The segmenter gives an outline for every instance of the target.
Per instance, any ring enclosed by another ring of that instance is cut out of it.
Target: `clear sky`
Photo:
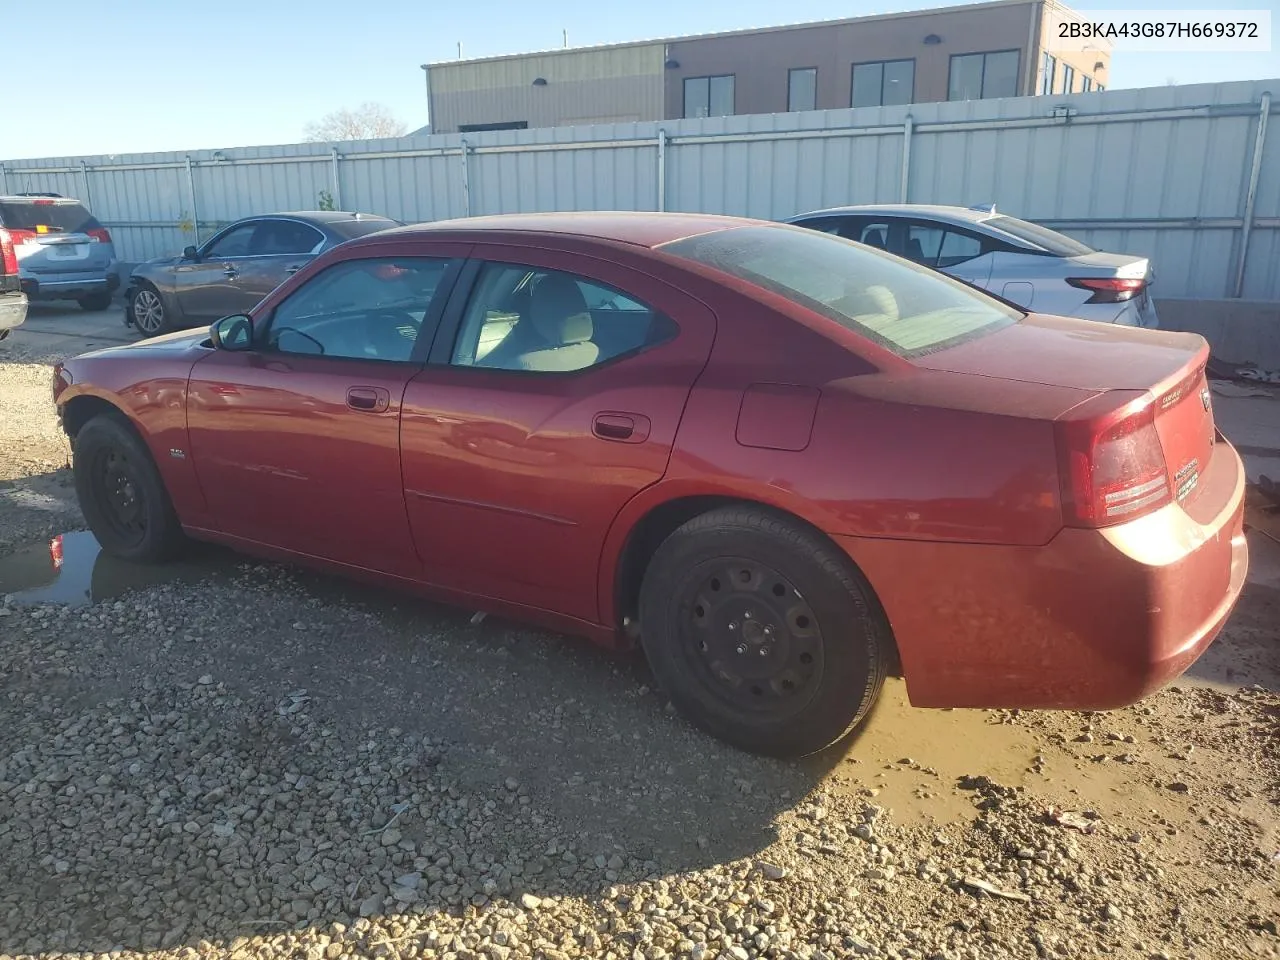
[[[4,120],[0,121],[0,159],[225,147],[300,141],[304,124],[333,110],[373,100],[384,104],[413,130],[427,122],[421,63],[455,58],[459,41],[465,58],[559,47],[566,28],[571,47],[942,6],[940,0],[567,0],[229,0],[0,0],[0,34],[5,40]],[[1274,38],[1271,54],[1115,54],[1111,71],[1112,88],[1280,77],[1280,40]],[[1224,4],[1170,0],[1076,0],[1078,10],[1125,9],[1268,8],[1280,29],[1280,0],[1229,0]]]

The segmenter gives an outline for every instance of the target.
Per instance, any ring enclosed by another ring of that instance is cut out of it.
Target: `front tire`
[[[128,303],[129,314],[135,327],[146,337],[155,336],[173,330],[169,317],[169,312],[159,292],[153,285],[143,283],[129,294]]]
[[[74,480],[81,511],[90,529],[104,550],[113,556],[132,562],[159,562],[178,553],[184,539],[179,522],[158,470],[145,444],[121,414],[108,414],[94,416],[77,433],[74,443]]]
[[[849,560],[823,538],[777,514],[752,507],[725,507],[700,515],[681,526],[660,545],[646,571],[640,598],[641,643],[657,680],[686,719],[720,739],[751,752],[790,759],[815,753],[843,739],[866,716],[881,690],[891,658],[892,639],[869,585]]]
[[[83,296],[77,300],[80,307],[87,312],[94,312],[106,310],[110,307],[112,298],[110,293],[104,292],[100,292]]]

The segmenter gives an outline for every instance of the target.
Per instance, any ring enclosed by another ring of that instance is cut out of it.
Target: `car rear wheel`
[[[158,470],[145,444],[121,414],[100,414],[87,421],[77,434],[74,443],[74,480],[81,510],[90,529],[106,552],[121,559],[138,562],[153,562],[166,559],[177,552],[184,539],[179,522]]]
[[[99,292],[79,298],[77,302],[83,310],[92,312],[105,310],[109,308],[111,304],[111,294],[106,292]]]
[[[167,311],[159,292],[148,283],[138,287],[130,294],[128,308],[134,324],[140,332],[147,336],[154,336],[170,330]]]
[[[776,514],[751,507],[726,507],[697,516],[676,530],[658,548],[646,572],[640,596],[640,639],[654,674],[679,711],[693,723],[730,744],[754,753],[795,758],[816,752],[842,739],[866,716],[883,686],[893,647],[888,628],[868,584],[851,562],[823,538]]]

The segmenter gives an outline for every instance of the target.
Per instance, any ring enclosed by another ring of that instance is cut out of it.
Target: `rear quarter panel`
[[[629,503],[614,524],[602,561],[601,602],[607,618],[614,565],[631,529],[655,506],[684,497],[721,496],[757,502],[791,513],[832,536],[1033,545],[1047,543],[1063,525],[1052,419],[1093,394],[1086,390],[1005,381],[920,368],[840,329],[829,332],[808,313],[805,323],[757,300],[728,292],[712,302],[721,319],[710,359],[690,394],[666,476]],[[744,444],[742,414],[749,408],[753,417],[773,420],[750,433],[786,440],[769,446]]]

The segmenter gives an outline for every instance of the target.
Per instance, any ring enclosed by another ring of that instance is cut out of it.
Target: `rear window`
[[[1081,256],[1095,252],[1094,249],[1072,238],[1037,224],[1007,216],[999,216],[982,221],[983,225],[1003,232],[1023,241],[1037,245],[1055,256],[1068,257]]]
[[[327,224],[335,233],[346,239],[352,239],[401,225],[398,221],[385,218],[365,218],[357,220],[355,219],[331,221]]]
[[[63,233],[82,233],[90,229],[99,229],[101,225],[81,203],[44,199],[18,201],[10,200],[0,201],[0,224],[8,228],[35,231],[42,227],[48,232]]]
[[[942,349],[1015,323],[1024,314],[935,271],[832,235],[799,228],[750,226],[696,236],[662,245],[663,251],[693,260],[776,293],[862,335],[901,356],[909,358]]]

